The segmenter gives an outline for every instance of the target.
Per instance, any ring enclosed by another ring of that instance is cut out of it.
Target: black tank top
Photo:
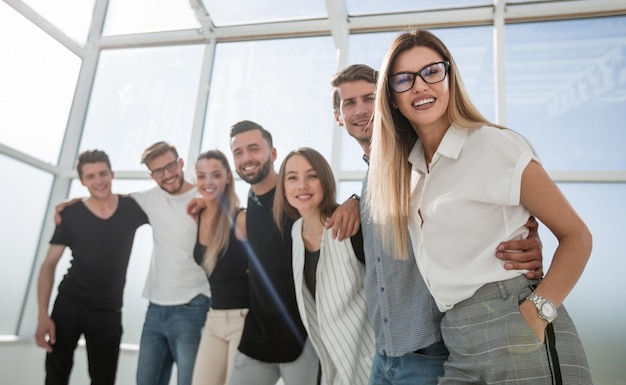
[[[228,248],[221,251],[214,268],[211,274],[208,278],[210,284],[212,304],[212,308],[217,309],[229,309],[248,308],[250,305],[247,246],[245,242],[238,240],[235,235],[235,225],[230,228]],[[201,266],[207,247],[208,246],[200,244],[197,236],[194,251],[194,259]],[[237,214],[244,209],[241,209],[233,215],[233,223],[236,223]],[[200,228],[200,220],[197,227]]]

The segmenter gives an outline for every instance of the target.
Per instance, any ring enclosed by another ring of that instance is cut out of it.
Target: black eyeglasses
[[[152,170],[151,171],[151,175],[156,178],[161,178],[164,174],[166,170],[172,173],[178,169],[179,165],[179,158],[175,159],[177,160],[171,162],[167,164],[163,167]]]
[[[450,62],[447,61],[438,62],[429,64],[421,69],[417,72],[403,72],[393,75],[389,79],[389,85],[392,90],[397,93],[403,93],[413,88],[417,76],[419,76],[425,83],[434,84],[444,80],[449,70]]]

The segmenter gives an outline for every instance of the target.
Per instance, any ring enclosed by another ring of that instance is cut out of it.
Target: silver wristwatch
[[[534,304],[538,310],[538,315],[540,318],[545,320],[549,323],[553,322],[557,317],[558,313],[557,308],[555,304],[549,300],[533,292],[526,299]]]

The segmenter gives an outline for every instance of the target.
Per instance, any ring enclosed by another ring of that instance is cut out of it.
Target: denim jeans
[[[173,363],[177,364],[178,385],[191,385],[193,370],[195,359],[207,313],[211,303],[210,298],[203,295],[198,295],[185,305],[163,306],[150,303],[145,318],[140,344],[137,373],[137,385],[169,385]]]
[[[387,357],[377,352],[374,358],[369,385],[437,385],[439,377],[443,375],[443,366],[448,356],[448,351],[443,342],[438,342],[418,351],[406,354],[399,357]]]

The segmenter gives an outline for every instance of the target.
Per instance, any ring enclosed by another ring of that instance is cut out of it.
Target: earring
[[[394,102],[392,102],[391,105],[393,109],[397,109],[398,107],[396,103]]]

